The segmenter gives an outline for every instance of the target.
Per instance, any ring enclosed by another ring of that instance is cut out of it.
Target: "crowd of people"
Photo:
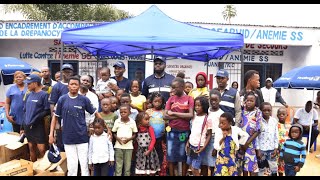
[[[210,90],[207,86],[208,80],[206,72],[198,72],[195,78],[196,85],[184,79],[185,75],[181,72],[175,77],[165,72],[166,60],[162,58],[155,58],[154,63],[154,73],[144,79],[135,79],[131,81],[123,76],[126,69],[125,64],[120,61],[114,64],[114,75],[112,78],[109,67],[103,67],[99,72],[99,79],[96,84],[90,75],[75,75],[74,70],[71,64],[64,64],[54,80],[50,78],[50,71],[49,67],[43,67],[40,73],[35,72],[27,76],[21,71],[14,72],[14,83],[6,93],[6,116],[13,126],[13,131],[26,135],[30,154],[30,160],[34,162],[43,157],[50,145],[56,144],[60,152],[66,152],[68,176],[84,175],[105,176],[171,176],[192,174],[194,176],[248,176],[267,175],[274,176],[281,175],[291,176],[299,172],[305,163],[307,145],[301,141],[302,135],[311,133],[310,147],[318,136],[318,118],[320,99],[320,90],[315,102],[311,101],[306,102],[305,107],[298,110],[295,115],[291,125],[286,124],[288,106],[279,93],[272,86],[272,79],[267,77],[266,86],[260,89],[260,77],[258,72],[254,70],[246,71],[244,78],[244,88],[238,91],[238,82],[233,82],[228,88],[229,72],[220,68],[215,76],[217,87]],[[279,108],[275,117],[271,113],[275,102],[280,102],[284,107]],[[310,118],[314,122],[310,129]]]

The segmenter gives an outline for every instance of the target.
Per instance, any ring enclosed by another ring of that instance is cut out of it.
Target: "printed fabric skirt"
[[[148,147],[138,147],[138,149],[136,153],[136,163],[135,174],[154,174],[158,171],[160,171],[160,164],[158,156],[154,148],[153,150],[152,150],[149,156],[145,156],[144,154],[148,149]]]

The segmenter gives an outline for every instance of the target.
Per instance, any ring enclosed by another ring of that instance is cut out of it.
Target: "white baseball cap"
[[[272,78],[267,78],[266,81],[270,81],[272,84],[273,82]]]

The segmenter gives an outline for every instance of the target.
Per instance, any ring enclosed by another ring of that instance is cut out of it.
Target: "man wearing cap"
[[[67,83],[69,79],[73,74],[73,66],[70,64],[63,64],[62,69],[61,67],[62,73],[62,79],[55,84],[52,89],[49,99],[51,114],[52,115],[54,108],[54,107],[58,101],[59,98],[69,92],[68,87],[68,83]],[[56,127],[57,129],[57,146],[59,147],[60,151],[64,151],[64,148],[62,142],[61,131],[60,127]],[[61,123],[61,119],[59,117],[58,121],[60,125]]]
[[[33,162],[37,161],[37,152],[38,150],[41,158],[43,157],[46,151],[46,145],[48,142],[48,135],[45,134],[45,130],[44,117],[50,114],[50,106],[48,102],[48,93],[47,93],[41,89],[41,78],[35,74],[30,74],[24,82],[26,83],[30,92],[26,97],[24,104],[25,119],[22,124],[22,133],[25,133],[28,141],[28,145],[30,153],[30,160]]]
[[[116,80],[117,82],[117,84],[120,89],[124,89],[127,93],[129,93],[130,87],[130,83],[129,79],[125,78],[123,75],[125,71],[126,70],[125,65],[122,61],[120,61],[116,62],[113,66],[114,68],[114,72],[115,76],[111,77],[112,78]]]
[[[241,102],[239,92],[235,89],[231,87],[228,90],[227,87],[227,83],[229,79],[229,74],[227,70],[221,69],[222,70],[218,70],[218,71],[215,77],[216,77],[216,81],[218,86],[218,88],[214,88],[218,90],[219,90],[221,94],[221,98],[220,107],[224,112],[228,112],[232,114],[234,116],[235,120],[236,126],[240,126],[239,125],[241,118]]]
[[[284,106],[287,108],[288,106],[284,100],[283,99],[281,95],[276,89],[272,87],[273,83],[273,82],[272,78],[267,78],[265,82],[267,82],[266,83],[265,87],[261,88],[261,93],[262,91],[263,98],[265,102],[269,102],[273,107],[275,104],[275,102],[279,102]]]
[[[175,77],[172,75],[168,74],[165,72],[166,62],[164,58],[163,58],[158,57],[154,59],[154,74],[149,76],[143,81],[142,94],[146,97],[147,97],[153,92],[160,92],[164,98],[165,99],[165,103],[169,98],[171,89],[171,84],[173,80]]]

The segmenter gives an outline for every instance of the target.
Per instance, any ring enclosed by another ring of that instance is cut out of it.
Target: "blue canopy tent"
[[[32,66],[25,62],[17,58],[11,57],[0,57],[0,74],[1,72],[0,79],[0,102],[4,102],[5,100],[5,94],[6,92],[13,83],[13,75],[15,72],[16,71],[21,71],[28,75],[29,74],[33,71],[38,71],[38,70],[33,68]]]
[[[62,32],[61,37],[61,41],[66,44],[82,48],[86,50],[95,56],[114,55],[129,56],[146,55],[148,54],[165,57],[171,57],[203,61],[207,61],[218,58],[235,50],[239,50],[243,47],[244,43],[243,35],[236,33],[228,33],[218,32],[208,29],[177,21],[169,17],[160,10],[157,6],[153,5],[143,13],[135,17],[110,23],[106,23],[95,26],[73,29],[69,29]]]
[[[233,51],[241,49],[244,44],[243,34],[217,32],[212,30],[177,21],[169,17],[154,5],[146,11],[135,17],[122,20],[111,23],[107,23],[89,27],[73,29],[69,29],[62,32],[61,40],[64,44],[71,45],[82,48],[86,50],[95,56],[106,56],[110,55],[125,56],[153,55],[165,57],[171,57],[203,61],[207,61],[218,58]]]
[[[289,71],[279,78],[273,83],[273,87],[276,88],[281,88],[300,89],[304,89],[313,90],[313,96],[312,100],[314,100],[314,90],[316,89],[320,89],[320,65],[312,65],[310,66],[305,66],[296,68]],[[308,140],[309,140],[308,145],[308,154],[310,149],[311,131],[309,131],[309,135]],[[312,128],[312,124],[313,122],[311,118],[310,123],[310,129]]]
[[[151,55],[151,60],[156,56],[166,57],[167,59],[172,58],[186,59],[207,62],[213,59],[218,59],[231,52],[239,50],[243,47],[244,43],[243,35],[239,33],[231,33],[217,32],[206,28],[195,26],[190,24],[177,21],[164,14],[157,6],[153,5],[151,7],[139,15],[135,17],[110,23],[105,23],[95,26],[73,29],[64,30],[61,35],[61,45],[63,50],[65,45],[84,49],[100,60],[107,56],[136,56]],[[63,63],[63,56],[61,56],[61,62],[61,67]],[[241,58],[241,64],[243,68],[243,58]],[[242,67],[242,83],[244,72]],[[208,73],[208,65],[207,70]]]

